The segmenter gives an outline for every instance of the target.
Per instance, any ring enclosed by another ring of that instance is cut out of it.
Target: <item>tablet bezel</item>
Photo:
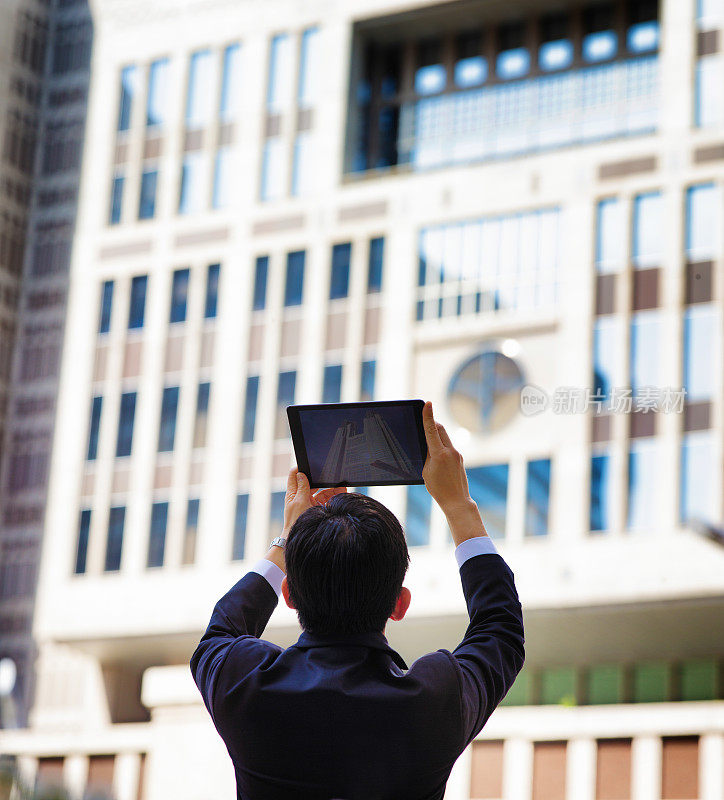
[[[410,400],[366,401],[351,403],[337,403],[293,405],[286,408],[298,469],[309,478],[311,488],[321,488],[343,486],[350,487],[363,486],[419,485],[424,483],[423,479],[407,480],[372,481],[364,484],[341,482],[334,483],[324,482],[320,483],[312,482],[311,475],[299,412],[304,411],[322,410],[326,408],[333,408],[337,409],[350,408],[364,409],[397,406],[411,406],[416,424],[419,443],[423,457],[423,464],[427,457],[427,445],[422,422],[422,410],[425,402],[419,398]]]

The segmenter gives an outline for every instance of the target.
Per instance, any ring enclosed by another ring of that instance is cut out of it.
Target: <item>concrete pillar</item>
[[[724,800],[724,734],[720,733],[703,734],[700,740],[699,767],[700,796],[702,800]]]
[[[580,739],[573,739],[568,742],[566,765],[566,795],[571,800],[595,800],[596,762],[596,739],[582,738]]]
[[[63,769],[63,778],[64,784],[71,798],[82,798],[87,783],[89,758],[84,755],[70,755],[65,758]]]
[[[633,739],[632,746],[632,800],[660,800],[661,788],[662,746],[660,736],[641,736]]]
[[[445,800],[468,800],[470,797],[470,782],[472,755],[472,744],[465,749],[454,765],[447,783],[445,794]]]
[[[503,770],[503,793],[504,800],[530,800],[532,790],[533,746],[531,741],[517,738],[507,739],[504,747]]]
[[[116,756],[114,772],[114,797],[118,800],[135,800],[138,795],[138,783],[140,775],[140,753],[121,753]]]

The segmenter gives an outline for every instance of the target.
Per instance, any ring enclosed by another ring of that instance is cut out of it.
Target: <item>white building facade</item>
[[[0,731],[0,752],[14,755],[26,782],[129,800],[233,798],[233,770],[190,677],[188,661],[216,602],[279,533],[285,478],[293,459],[284,410],[287,404],[418,397],[429,399],[466,459],[470,486],[491,535],[515,573],[526,621],[527,664],[503,705],[454,767],[446,797],[497,800],[722,800],[724,796],[724,549],[714,541],[722,518],[724,403],[722,364],[724,125],[723,3],[686,0],[591,2],[289,2],[248,3],[103,0],[91,5],[94,33],[89,103],[34,627],[37,687],[29,728]],[[390,642],[407,659],[459,642],[467,620],[449,533],[421,487],[372,489],[404,522],[413,558],[407,581],[414,600],[405,622],[387,628]],[[285,646],[300,635],[294,613],[279,607],[264,635]]]

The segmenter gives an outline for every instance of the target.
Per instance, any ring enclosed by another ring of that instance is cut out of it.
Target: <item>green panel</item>
[[[717,698],[717,677],[718,665],[714,660],[708,661],[688,661],[683,663],[681,669],[681,699],[685,701],[712,700]]]
[[[619,665],[603,665],[590,668],[588,673],[587,702],[592,705],[620,703],[624,701],[624,669]]]
[[[633,696],[634,702],[664,702],[669,700],[671,696],[671,671],[669,665],[664,663],[647,663],[634,666]]]
[[[576,670],[571,668],[544,669],[541,674],[541,695],[540,700],[541,704],[576,705]]]
[[[531,675],[528,670],[523,669],[517,677],[513,685],[501,703],[501,705],[508,706],[530,705],[532,701],[532,686]]]

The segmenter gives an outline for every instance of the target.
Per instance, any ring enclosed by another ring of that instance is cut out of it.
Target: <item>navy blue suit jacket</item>
[[[215,726],[226,745],[234,765],[238,800],[386,800],[431,800],[443,797],[446,782],[455,760],[480,730],[511,686],[525,659],[522,614],[511,571],[499,555],[488,554],[471,557],[459,569],[471,622],[462,641],[452,653],[442,649],[417,659],[409,669],[381,633],[322,638],[304,632],[296,644],[285,650],[260,638],[278,601],[277,595],[263,576],[249,572],[216,604],[211,621],[191,660],[191,671]]]

